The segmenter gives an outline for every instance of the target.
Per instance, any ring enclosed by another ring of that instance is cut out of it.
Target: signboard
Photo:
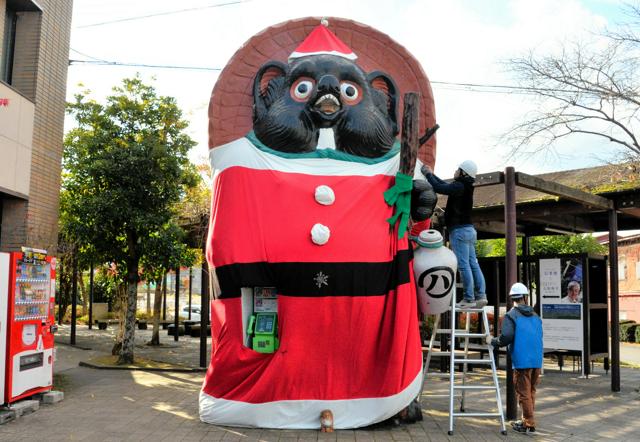
[[[272,312],[277,313],[277,295],[276,288],[272,287],[254,287],[254,313],[263,312]]]
[[[541,316],[543,324],[544,342],[544,349],[572,350],[583,351],[582,282],[582,261],[578,258],[564,258],[562,259],[543,259],[539,260],[541,308]]]

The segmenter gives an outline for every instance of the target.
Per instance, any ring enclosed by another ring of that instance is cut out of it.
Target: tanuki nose
[[[317,84],[317,88],[320,93],[327,93],[329,92],[338,95],[340,90],[339,80],[333,75],[328,74],[321,77]]]

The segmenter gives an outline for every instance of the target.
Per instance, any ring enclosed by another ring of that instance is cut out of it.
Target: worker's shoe
[[[476,299],[476,306],[477,308],[481,308],[485,307],[488,303],[488,301],[486,298]]]
[[[456,305],[457,308],[463,308],[461,309],[468,308],[475,308],[476,306],[476,302],[472,300],[471,301],[464,299],[462,301],[457,304]]]
[[[514,431],[522,433],[526,433],[528,432],[532,433],[536,431],[534,427],[530,426],[526,426],[521,420],[517,421],[511,423],[512,427]]]

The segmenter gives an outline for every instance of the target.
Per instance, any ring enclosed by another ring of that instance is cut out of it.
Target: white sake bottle
[[[431,315],[444,313],[451,306],[451,298],[455,293],[455,282],[457,267],[457,260],[453,252],[444,246],[442,235],[436,230],[424,230],[419,235],[416,242],[419,246],[414,253],[414,261],[413,266],[421,313]]]

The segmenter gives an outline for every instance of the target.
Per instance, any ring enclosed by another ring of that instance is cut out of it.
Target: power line
[[[542,92],[569,93],[573,92],[562,89],[546,88],[540,88],[512,85],[487,84],[477,83],[462,83],[433,80],[429,82],[433,85],[442,86],[443,89],[454,91],[461,91],[483,93],[513,94],[530,95]],[[72,48],[74,52],[92,59],[93,60],[83,60],[69,59],[69,65],[75,65],[82,64],[86,65],[115,66],[167,69],[205,71],[220,71],[224,68],[195,66],[164,65],[150,64],[131,63],[103,60],[83,53]]]
[[[232,5],[248,2],[253,0],[238,0],[229,2],[197,7],[154,13],[144,15],[129,17],[94,23],[75,27],[75,29],[79,29],[99,26],[130,21],[132,21],[161,16],[171,15],[195,11],[199,10],[208,9]]]
[[[96,59],[92,60],[81,60],[69,59],[69,65],[85,64],[105,66],[120,66],[133,67],[152,68],[171,69],[188,70],[211,71],[221,71],[223,68],[213,68],[194,66],[185,66],[163,65],[133,63],[129,63],[112,61],[108,61]]]
[[[94,61],[96,61],[108,63],[106,60],[100,59],[90,55],[77,50],[73,48],[70,48],[70,50],[78,54],[89,58],[93,60]],[[71,62],[73,60],[70,60],[70,64]]]

